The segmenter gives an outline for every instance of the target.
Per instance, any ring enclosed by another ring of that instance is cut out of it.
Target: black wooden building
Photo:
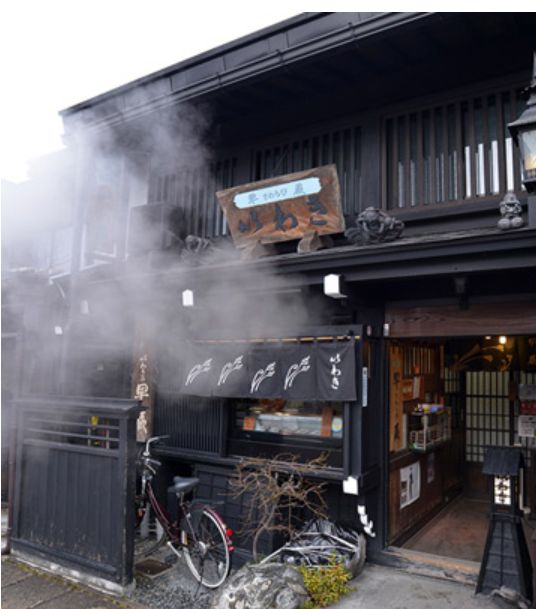
[[[377,560],[416,560],[412,550],[479,563],[486,529],[487,486],[481,471],[486,446],[520,444],[525,454],[524,503],[527,515],[536,513],[534,440],[519,434],[519,385],[536,384],[536,227],[527,223],[527,195],[521,183],[518,151],[506,127],[525,107],[521,93],[530,81],[536,23],[534,13],[305,13],[69,108],[62,113],[68,142],[78,159],[71,273],[56,279],[69,298],[58,381],[66,394],[131,397],[139,387],[140,357],[146,357],[149,372],[144,394],[153,433],[171,436],[160,452],[166,462],[165,474],[194,472],[202,478],[201,495],[224,500],[222,511],[231,527],[239,523],[243,506],[226,495],[227,481],[240,457],[291,452],[307,460],[327,451],[329,464],[318,474],[327,481],[331,517],[352,526],[370,525],[369,556]],[[403,237],[391,242],[356,246],[339,233],[325,249],[298,254],[295,242],[277,243],[270,256],[240,260],[235,257],[226,222],[214,196],[218,190],[327,165],[336,166],[347,228],[368,207],[379,208],[405,223]],[[248,345],[306,338],[335,343],[343,337],[355,345],[356,400],[324,402],[297,399],[274,405],[274,401],[187,394],[180,389],[181,365],[193,344]],[[499,230],[499,204],[507,192],[519,199],[525,221],[523,228]],[[323,280],[329,273],[344,276],[347,297],[335,300],[324,295]],[[212,240],[216,254],[184,245],[188,234]],[[195,307],[183,308],[180,295],[187,289],[194,291]],[[424,414],[435,435],[428,437],[423,428]],[[453,533],[464,531],[463,543]]]

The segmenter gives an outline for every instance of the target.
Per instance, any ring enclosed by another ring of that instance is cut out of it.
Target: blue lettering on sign
[[[312,177],[281,184],[245,192],[235,195],[234,202],[237,208],[242,209],[263,205],[280,202],[291,199],[319,193],[321,190],[320,178]]]

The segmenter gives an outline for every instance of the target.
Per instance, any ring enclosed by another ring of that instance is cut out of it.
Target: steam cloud
[[[95,281],[78,281],[65,289],[66,282],[56,282],[61,288],[52,287],[54,318],[49,319],[50,327],[42,328],[39,352],[41,362],[58,361],[58,340],[52,338],[54,327],[61,323],[65,328],[60,340],[68,343],[68,364],[75,366],[74,375],[97,364],[102,381],[99,391],[106,395],[106,387],[117,385],[115,362],[121,358],[129,368],[140,339],[149,353],[170,354],[170,361],[180,362],[188,338],[218,338],[277,337],[299,334],[318,314],[322,306],[279,275],[264,260],[262,265],[242,261],[229,238],[220,240],[217,249],[207,253],[207,264],[197,267],[194,262],[184,260],[173,246],[173,239],[180,240],[188,231],[181,221],[180,211],[167,252],[130,258],[125,267],[120,261],[120,251],[111,251],[110,244],[129,220],[125,209],[148,204],[150,176],[155,173],[179,176],[188,171],[208,176],[213,171],[215,152],[208,143],[208,134],[214,132],[209,109],[186,104],[169,108],[149,108],[147,112],[135,118],[120,117],[112,127],[86,133],[81,144],[84,150],[85,170],[78,177],[76,193],[74,187],[74,155],[68,149],[70,197],[65,193],[55,201],[49,194],[59,192],[57,173],[40,179],[40,190],[44,197],[32,199],[44,214],[35,217],[37,226],[47,227],[44,219],[69,222],[70,218],[82,217],[88,226],[83,242],[75,242],[73,256],[91,265],[110,263],[119,267],[119,274]],[[28,238],[28,225],[15,213],[8,223],[12,232]],[[187,288],[195,290],[195,308],[187,311],[181,307],[181,291]],[[93,376],[75,388],[76,393],[91,395],[96,389]],[[137,229],[143,237],[162,229],[149,221]],[[160,369],[160,382],[165,374],[177,374],[176,370],[165,366]],[[96,254],[86,258],[89,244]],[[63,320],[57,321],[58,310],[62,311]],[[67,315],[69,300],[72,313]]]

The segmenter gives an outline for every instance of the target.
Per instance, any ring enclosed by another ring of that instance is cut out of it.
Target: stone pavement
[[[368,563],[360,576],[350,583],[355,590],[329,609],[507,609],[513,609],[516,605],[508,605],[502,600],[495,597],[474,594],[474,587],[462,584],[409,573],[392,568],[375,565]]]
[[[115,599],[84,586],[72,583],[16,561],[12,558],[6,557],[1,560],[1,609],[146,609],[142,605],[121,599]]]

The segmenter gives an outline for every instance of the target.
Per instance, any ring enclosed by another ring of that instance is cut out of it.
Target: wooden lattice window
[[[456,202],[475,200],[502,195],[508,191],[521,192],[521,170],[518,153],[506,126],[516,118],[524,106],[519,89],[514,88],[453,101],[387,117],[384,122],[383,137],[384,200],[388,209],[415,209]]]
[[[227,234],[227,225],[223,214],[215,196],[216,191],[227,188],[235,184],[235,178],[237,163],[237,158],[228,158],[197,169],[181,169],[175,172],[168,172],[154,171],[151,177],[149,188],[148,199],[149,204],[164,204],[180,207],[184,213],[185,233],[205,237],[215,237]]]
[[[256,181],[329,164],[336,164],[340,186],[343,209],[344,213],[352,216],[358,214],[360,210],[361,190],[361,130],[357,127],[348,127],[318,134],[292,138],[274,145],[255,150],[252,155],[250,177],[250,181]]]
[[[480,372],[466,372],[466,460],[470,462],[483,462],[486,446],[509,446],[512,442],[513,415],[509,398],[509,385],[511,378],[511,372],[499,372],[482,371]]]

